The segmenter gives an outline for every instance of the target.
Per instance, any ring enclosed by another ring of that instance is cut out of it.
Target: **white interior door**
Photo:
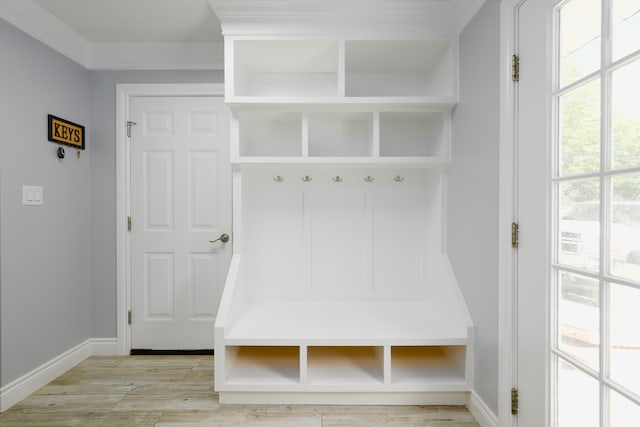
[[[213,327],[231,255],[231,244],[222,241],[210,242],[231,231],[231,173],[229,161],[229,113],[221,97],[134,97],[131,101],[131,121],[138,124],[132,127],[130,152],[131,156],[131,307],[132,311],[131,344],[132,349],[176,349],[180,350],[213,349],[214,343]]]
[[[638,425],[640,417],[640,266],[640,100],[640,3],[636,0],[527,0],[519,9],[519,48],[521,71],[518,86],[518,218],[520,225],[520,246],[518,250],[518,334],[517,357],[520,398],[519,426],[602,427],[629,427]]]
[[[517,108],[518,114],[517,139],[518,143],[517,158],[518,181],[517,190],[517,215],[520,231],[520,241],[517,253],[517,385],[519,396],[518,427],[540,427],[546,425],[547,343],[548,316],[546,311],[548,277],[547,248],[549,200],[548,195],[548,172],[550,165],[550,153],[548,123],[549,113],[547,83],[550,57],[547,53],[547,21],[550,1],[527,0],[520,6],[518,13],[520,76],[517,85]]]

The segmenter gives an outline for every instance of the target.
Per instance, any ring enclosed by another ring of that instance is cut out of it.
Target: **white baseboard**
[[[117,338],[94,338],[90,339],[92,348],[92,356],[114,356],[118,355],[118,345]]]
[[[3,412],[50,382],[67,371],[74,367],[92,355],[117,355],[117,340],[109,338],[107,339],[89,339],[54,358],[36,368],[19,378],[0,388],[0,412]]]
[[[475,391],[471,391],[469,396],[469,400],[467,405],[470,412],[476,419],[481,426],[482,427],[498,427],[498,419],[497,417]]]
[[[464,405],[468,400],[468,392],[333,392],[310,392],[306,391],[280,392],[221,391],[219,395],[219,403],[224,404],[261,404],[284,405],[296,404],[307,405]]]

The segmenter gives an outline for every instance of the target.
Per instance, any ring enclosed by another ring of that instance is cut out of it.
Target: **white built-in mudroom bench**
[[[222,403],[304,403],[465,404],[473,381],[473,327],[446,253],[446,171],[451,159],[451,111],[458,99],[458,33],[441,21],[454,19],[442,8],[450,2],[400,2],[396,4],[422,5],[420,11],[435,23],[429,28],[415,26],[415,11],[399,7],[384,25],[374,20],[379,31],[371,31],[371,25],[362,22],[357,32],[346,24],[345,11],[332,18],[334,26],[306,23],[304,11],[298,11],[299,25],[291,25],[296,8],[280,14],[273,12],[259,24],[243,8],[244,1],[214,0],[210,2],[221,21],[225,40],[225,99],[232,112],[231,135],[231,160],[233,167],[233,256],[215,326],[215,387]],[[372,7],[386,2],[371,1]],[[365,17],[376,15],[372,8]]]

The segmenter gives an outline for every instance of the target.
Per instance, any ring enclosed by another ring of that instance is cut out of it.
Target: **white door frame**
[[[128,138],[126,134],[127,128],[126,123],[130,118],[130,101],[132,97],[141,96],[224,96],[224,84],[116,84],[116,266],[117,304],[117,355],[128,355],[131,348],[131,328],[127,320],[127,314],[131,307],[130,258],[130,237],[127,227],[127,218],[130,214],[130,150],[127,142]]]
[[[498,333],[499,339],[498,362],[498,418],[500,427],[510,427],[515,425],[515,418],[511,413],[511,389],[515,386],[517,377],[516,354],[517,337],[516,316],[516,302],[515,281],[517,253],[511,246],[511,223],[517,221],[515,204],[516,200],[517,178],[515,164],[516,149],[515,145],[517,93],[512,80],[512,55],[516,54],[516,10],[526,0],[502,0],[500,7],[500,74],[500,126],[499,149],[499,240],[498,266],[499,306]]]
[[[499,339],[498,418],[500,427],[511,427],[517,425],[517,418],[511,414],[511,389],[517,385],[518,374],[517,359],[517,286],[516,279],[517,251],[511,247],[511,223],[518,220],[517,204],[518,173],[515,160],[517,155],[516,138],[518,113],[517,109],[518,95],[515,84],[512,80],[512,55],[518,54],[517,39],[518,35],[517,10],[527,0],[502,0],[500,7],[500,91],[499,187],[499,306]],[[549,420],[549,405],[545,404],[546,410],[545,419]],[[549,313],[549,299],[546,297],[545,312]],[[545,400],[549,398],[550,389],[545,387]],[[546,31],[551,30],[547,24]],[[544,364],[548,366],[548,359]],[[543,374],[548,375],[548,370]]]

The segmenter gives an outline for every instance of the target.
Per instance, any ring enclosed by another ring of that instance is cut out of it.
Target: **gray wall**
[[[0,296],[1,340],[0,384],[5,385],[91,337],[91,294],[90,189],[91,139],[87,139],[88,147],[78,160],[75,149],[67,148],[67,158],[61,162],[56,156],[57,144],[47,141],[47,114],[52,114],[86,126],[90,133],[89,95],[90,73],[86,70],[6,23],[0,19],[0,140]],[[44,205],[36,207],[21,206],[21,185],[42,185],[44,189]]]
[[[476,328],[475,379],[474,389],[496,415],[498,408],[498,218],[499,118],[499,0],[488,0],[460,36],[460,101],[453,113],[453,139],[452,162],[448,178],[448,253]]]
[[[0,145],[0,355],[0,379],[4,385],[90,337],[116,337],[115,130],[115,83],[217,83],[223,81],[222,72],[194,71],[86,71],[0,19],[0,50],[3,56],[0,71],[0,118],[2,141]],[[453,160],[448,179],[448,252],[476,327],[475,391],[497,413],[498,296],[497,245],[498,184],[498,95],[499,0],[488,0],[460,37],[461,72],[460,79],[461,100],[454,112]],[[54,156],[56,146],[45,139],[47,112],[87,125],[87,149],[78,160],[73,150],[67,150],[71,155],[61,163]],[[20,188],[22,184],[45,185],[45,203],[44,207],[21,207]]]
[[[92,229],[91,235],[92,253],[91,273],[92,277],[92,300],[91,309],[93,318],[92,337],[116,337],[116,201],[115,152],[116,148],[115,135],[115,92],[117,83],[223,83],[223,71],[91,71],[91,142],[92,146],[91,179],[91,207]]]

